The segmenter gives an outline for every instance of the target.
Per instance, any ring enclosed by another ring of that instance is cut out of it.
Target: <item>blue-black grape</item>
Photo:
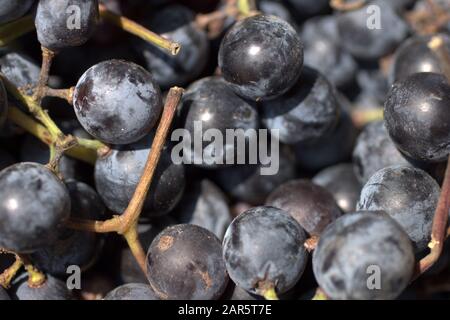
[[[231,161],[234,164],[235,158],[239,151],[237,147],[236,138],[231,141],[226,141],[226,133],[227,129],[242,129],[245,131],[249,129],[257,130],[258,126],[258,114],[253,104],[250,103],[236,95],[227,85],[223,79],[219,77],[208,77],[197,81],[192,84],[183,96],[181,110],[181,120],[184,128],[189,132],[191,139],[191,148],[182,151],[185,162],[207,168],[215,168],[220,167]],[[222,144],[208,141],[202,139],[202,148],[195,148],[193,139],[197,136],[204,134],[208,129],[213,129],[221,133],[223,138]],[[202,131],[196,129],[201,125]],[[197,162],[196,158],[202,160]],[[217,144],[218,150],[215,147]]]
[[[430,238],[432,223],[439,197],[440,192],[440,188],[436,181],[425,172],[419,169],[405,166],[392,166],[383,169],[374,174],[363,188],[361,194],[357,207],[358,210],[380,211],[384,211],[397,221],[402,227],[411,239],[414,245],[416,253],[419,253],[426,249]]]
[[[222,255],[222,248],[219,239],[211,232],[199,226],[187,224],[180,224],[168,228],[161,232],[153,241],[147,253],[147,277],[153,289],[160,299],[168,300],[210,300],[220,298],[226,288],[228,281],[228,277]]]
[[[79,80],[75,88],[73,99],[74,108],[79,122],[88,133],[98,139],[111,144],[129,144],[135,142],[145,136],[155,125],[160,115],[162,108],[162,99],[160,89],[155,83],[151,74],[137,64],[121,60],[110,60],[99,63],[87,70]]]
[[[341,210],[347,213],[355,211],[357,203],[359,199],[362,187],[355,174],[354,169],[352,164],[345,163],[329,167],[319,172],[312,180],[313,183],[323,187],[331,193],[336,201]]]
[[[353,153],[353,161],[356,175],[359,181],[364,184],[368,181],[371,176],[379,170],[392,165],[408,165],[408,162],[403,155],[399,152],[389,136],[383,121],[377,121],[367,125],[359,136]]]
[[[67,47],[79,46],[85,43],[91,36],[96,26],[99,14],[98,9],[98,0],[61,0],[57,1],[49,0],[40,0],[38,4],[35,16],[35,23],[38,39],[42,46],[52,50],[57,51]]]
[[[384,106],[385,123],[390,136],[398,148],[405,154],[413,159],[426,162],[442,162],[446,160],[450,152],[450,85],[444,75],[433,73],[416,73],[403,80],[396,82],[391,89]]]
[[[242,97],[254,100],[263,100],[277,97],[286,92],[296,83],[303,65],[303,46],[294,28],[286,22],[276,16],[257,15],[238,22],[227,32],[222,41],[219,52],[219,64],[224,78],[233,90]]]
[[[50,275],[46,275],[46,279],[44,283],[38,287],[35,288],[28,285],[28,276],[26,272],[21,275],[13,280],[11,289],[9,291],[13,300],[74,300],[73,294],[67,287],[66,283]]]
[[[344,48],[348,50],[354,56],[361,59],[377,59],[391,52],[407,35],[409,31],[408,26],[404,20],[396,13],[393,7],[382,0],[375,0],[356,10],[346,12],[339,15],[337,19],[337,23],[340,40]],[[375,5],[373,8],[378,8],[378,11],[370,11],[369,7]],[[369,28],[369,23],[375,24]],[[378,18],[379,20],[379,25],[376,24]]]
[[[57,176],[44,166],[36,163],[18,163],[7,168],[0,172],[0,213],[0,246],[18,252],[30,252],[49,245],[54,242],[58,234],[58,230],[69,216],[70,210],[70,198],[67,189]]]
[[[312,142],[322,137],[327,133],[334,129],[338,121],[339,111],[339,105],[335,95],[335,90],[324,76],[312,68],[305,67],[300,77],[294,87],[285,94],[278,98],[268,101],[261,102],[261,111],[262,121],[268,129],[279,129],[279,140],[284,143],[291,144],[302,142]]]
[[[107,294],[104,298],[104,300],[159,300],[158,296],[155,293],[152,288],[148,284],[136,283],[127,283],[116,288]]]
[[[40,270],[53,275],[62,276],[67,275],[67,268],[72,265],[78,265],[83,271],[91,266],[96,259],[101,247],[101,240],[100,236],[90,232],[76,231],[66,228],[60,230],[56,241],[51,245],[33,252],[30,257],[33,262]],[[74,218],[94,220],[99,220],[104,219],[104,214],[105,208],[99,196],[91,187],[84,183],[73,180],[66,180],[65,184],[68,190],[71,200],[71,217]]]
[[[0,25],[17,19],[23,16],[31,7],[35,0],[22,0],[18,1],[4,0],[0,0]]]
[[[272,206],[283,210],[288,213],[312,236],[319,236],[326,226],[339,217],[342,213],[332,194],[322,187],[315,184],[308,180],[301,179],[299,180],[293,180],[283,184],[273,191],[268,197],[266,201],[266,205]]]
[[[439,36],[443,41],[447,51],[450,51],[450,36],[443,34],[437,34],[439,35],[427,36],[423,36],[417,35],[410,38],[403,43],[396,51],[393,62],[390,67],[390,82],[393,83],[399,80],[402,80],[415,73],[425,72],[444,73],[444,67],[443,63],[432,49],[428,45],[432,37]]]
[[[305,65],[312,67],[324,74],[331,83],[338,87],[345,87],[351,83],[355,76],[358,66],[352,56],[340,46],[338,35],[335,16],[320,16],[308,20],[304,23],[302,28],[301,37],[304,43],[304,61]]]
[[[30,58],[26,55],[14,52],[10,52],[1,57],[0,60],[1,71],[10,82],[19,88],[24,88],[35,85],[39,78],[40,69],[38,65]],[[26,92],[31,94],[31,92]]]
[[[363,212],[345,214],[328,227],[322,234],[313,255],[313,270],[318,283],[328,297],[335,300],[354,299],[366,300],[371,299],[396,299],[409,283],[413,274],[415,262],[412,245],[407,235],[398,224],[385,213]],[[370,276],[378,277],[379,281],[371,281]]]
[[[96,161],[95,172],[95,182],[97,190],[99,194],[108,208],[115,213],[123,213],[132,197],[142,174],[150,151],[154,136],[153,132],[136,143],[124,146],[117,146],[112,148],[110,152]],[[163,151],[155,173],[154,181],[151,186],[144,204],[144,209],[145,215],[152,216],[156,216],[165,214],[172,210],[178,202],[183,194],[185,182],[184,169],[183,164],[177,165],[172,162],[169,149],[166,146]]]
[[[180,44],[182,48],[176,56],[171,55],[142,40],[136,44],[136,48],[144,57],[147,67],[152,73],[156,82],[165,89],[175,85],[182,86],[197,78],[202,72],[208,62],[209,46],[209,42],[206,33],[195,25],[195,14],[189,9],[180,5],[171,5],[153,13],[152,15],[143,21],[143,25],[164,37]]]
[[[212,232],[220,239],[222,239],[228,226],[231,222],[231,215],[226,196],[215,184],[208,180],[204,179],[190,184],[186,189],[186,191],[183,197],[171,215],[175,217],[179,223],[188,224],[192,224],[200,226]]]
[[[304,243],[307,238],[306,231],[285,211],[272,207],[263,206],[250,209],[235,218],[229,227],[225,235],[223,245],[223,254],[228,272],[231,278],[237,285],[251,293],[266,296],[268,290],[275,290],[277,294],[284,293],[293,287],[301,277],[306,265],[308,255],[304,247]]]

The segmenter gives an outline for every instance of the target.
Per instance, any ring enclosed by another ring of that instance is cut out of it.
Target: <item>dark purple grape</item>
[[[100,236],[90,232],[75,231],[64,227],[59,233],[57,240],[51,245],[33,252],[30,256],[33,263],[41,270],[47,273],[58,276],[63,276],[67,275],[67,268],[72,265],[78,265],[83,271],[91,266],[95,261],[101,248],[101,240]],[[105,208],[98,194],[90,187],[84,183],[73,180],[69,180],[65,182],[71,199],[71,217],[76,218],[94,220],[100,220],[104,219]]]
[[[235,163],[235,158],[239,152],[237,143],[235,138],[227,143],[226,134],[227,129],[241,129],[245,131],[258,129],[258,115],[254,106],[238,96],[230,89],[222,78],[218,77],[207,77],[192,83],[182,98],[181,119],[183,125],[190,137],[190,147],[183,151],[184,162],[207,168],[217,168],[230,163]],[[204,135],[207,131],[212,129],[221,134],[223,138],[222,143],[213,143],[202,138],[202,148],[195,148],[194,138]],[[250,137],[246,137],[246,141],[250,141]]]
[[[444,67],[442,62],[433,50],[430,49],[428,45],[432,37],[439,36],[444,42],[445,47],[450,51],[450,36],[443,34],[428,36],[423,36],[417,35],[406,40],[397,50],[390,68],[390,82],[393,83],[396,81],[402,80],[415,73],[425,72],[444,73]]]
[[[22,275],[13,280],[12,287],[9,291],[13,300],[74,300],[74,297],[72,293],[67,287],[66,283],[50,275],[46,275],[46,281],[40,286],[36,288],[33,288],[28,285],[28,277],[27,273],[23,273]]]
[[[359,199],[362,187],[355,174],[354,169],[352,164],[339,164],[320,171],[312,180],[313,183],[323,187],[331,193],[342,211],[347,213],[355,211],[357,203]]]
[[[23,54],[18,53],[14,52],[10,52],[0,58],[1,71],[10,82],[19,88],[24,88],[36,85],[39,78],[40,69],[36,62],[30,58]],[[32,92],[28,92],[26,93],[32,94]]]
[[[15,1],[7,0],[0,0],[0,25],[17,19],[21,17],[30,9],[34,2],[34,0],[18,0],[20,1],[14,0]]]
[[[326,78],[312,68],[305,67],[299,79],[293,88],[280,97],[270,101],[261,102],[261,107],[262,121],[268,129],[279,129],[279,140],[284,143],[291,144],[302,142],[312,142],[317,140],[335,128],[338,121],[339,111],[339,106],[336,98],[334,89],[326,79]]]
[[[122,285],[116,288],[107,294],[104,298],[104,300],[161,300],[157,296],[153,290],[150,285],[139,283],[127,283],[129,284]]]
[[[328,227],[322,234],[313,255],[313,265],[314,273],[319,285],[330,299],[341,300],[349,299],[353,300],[394,299],[399,296],[409,283],[413,274],[415,262],[412,245],[407,235],[398,224],[385,213],[363,212],[344,215]],[[378,276],[379,281],[379,287],[375,281],[370,281],[372,275]],[[374,283],[375,287],[369,286]]]
[[[155,83],[151,74],[137,64],[121,60],[110,60],[99,63],[87,70],[79,80],[75,88],[73,99],[74,108],[78,119],[85,130],[94,137],[105,142],[113,144],[129,144],[137,141],[149,133],[156,123],[162,110],[162,99],[160,89]]]
[[[407,35],[409,31],[408,26],[404,20],[398,15],[392,7],[384,1],[376,0],[369,3],[359,9],[340,14],[337,19],[337,23],[340,40],[344,48],[348,50],[354,56],[361,59],[377,59],[391,52]],[[379,25],[375,24],[379,18]],[[378,11],[372,10],[374,8],[378,8]]]
[[[319,236],[327,225],[339,217],[342,213],[335,200],[332,194],[322,187],[318,186],[307,180],[292,180],[282,185],[273,191],[266,200],[266,205],[272,206],[283,210],[290,214],[311,236]]]
[[[427,162],[441,162],[446,160],[450,152],[450,85],[447,80],[443,75],[434,73],[416,73],[394,84],[388,96],[384,107],[385,123],[390,136],[398,148],[406,155],[416,160]]]
[[[121,214],[125,210],[133,195],[142,174],[150,151],[154,136],[153,132],[136,143],[124,146],[116,146],[111,149],[109,153],[101,157],[96,161],[95,172],[95,182],[97,190],[99,194],[108,208],[115,213]],[[153,181],[144,204],[144,216],[157,216],[165,214],[172,210],[181,198],[184,190],[185,180],[183,165],[174,164],[171,159],[169,147],[164,147],[160,160],[157,167]]]
[[[147,276],[150,283],[159,298],[166,300],[210,300],[220,298],[226,289],[228,277],[222,255],[222,248],[219,239],[211,232],[201,227],[187,224],[181,224],[167,228],[156,237],[147,253]]]
[[[91,36],[94,31],[99,16],[97,0],[39,0],[35,16],[35,23],[38,39],[42,46],[55,51],[68,47],[80,46],[86,42]]]
[[[195,26],[195,16],[193,12],[184,6],[178,5],[171,5],[153,13],[152,15],[143,21],[143,25],[164,37],[180,44],[182,48],[177,55],[173,56],[162,50],[147,42],[141,41],[136,45],[137,50],[142,54],[145,60],[147,67],[152,73],[156,82],[164,89],[168,88],[175,85],[179,86],[183,86],[195,79],[200,75],[208,62],[209,46],[209,42],[206,33],[202,30]]]
[[[266,296],[269,290],[275,290],[277,294],[284,293],[293,287],[300,278],[306,266],[308,255],[304,247],[304,243],[307,238],[306,232],[291,216],[284,211],[273,207],[257,207],[246,211],[233,220],[225,235],[223,245],[223,255],[230,278],[240,287],[251,293]]]
[[[425,172],[419,169],[405,166],[391,166],[383,169],[374,174],[363,188],[361,194],[357,207],[358,210],[379,211],[384,211],[397,221],[412,240],[416,253],[420,253],[426,249],[430,238],[434,214],[437,206],[440,192],[440,188],[436,181]]]
[[[346,51],[342,49],[339,41],[335,16],[320,16],[308,20],[303,24],[301,36],[305,46],[304,51],[304,64],[316,69],[326,76],[329,81],[338,87],[344,87],[350,84],[354,78],[358,67],[352,56]]]
[[[0,246],[18,252],[30,252],[52,244],[57,237],[58,230],[69,216],[70,210],[70,198],[67,189],[57,176],[44,166],[36,163],[19,163],[5,169],[0,172],[0,213]]]
[[[232,220],[230,211],[225,194],[213,183],[210,181],[205,179],[200,181],[196,181],[187,186],[185,194],[171,215],[175,217],[179,223],[197,225],[206,229],[214,233],[219,239],[223,239],[225,232]]]
[[[296,82],[300,74],[303,63],[303,46],[294,28],[280,18],[274,16],[258,15],[239,21],[228,31],[222,41],[219,52],[219,66],[226,81],[235,92],[245,98],[252,100],[263,100],[277,97],[289,90]]]
[[[369,179],[369,178],[379,170],[392,165],[407,165],[409,164],[403,155],[399,152],[389,136],[383,121],[377,121],[367,125],[359,136],[357,140],[356,146],[353,152],[353,161],[356,175],[359,181],[364,185]]]

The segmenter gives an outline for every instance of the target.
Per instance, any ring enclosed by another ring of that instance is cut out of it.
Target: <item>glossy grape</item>
[[[307,261],[307,253],[303,245],[307,237],[302,227],[285,211],[272,207],[256,207],[243,213],[233,220],[225,235],[223,245],[223,255],[230,278],[240,287],[254,294],[264,295],[269,288],[275,289],[277,294],[284,293],[295,285],[304,271]]]
[[[156,237],[147,253],[147,277],[153,289],[161,299],[180,300],[205,300],[218,299],[226,289],[228,278],[224,262],[222,258],[222,249],[219,239],[211,232],[201,227],[187,224],[181,224],[167,228]]]
[[[219,64],[224,78],[234,91],[245,98],[253,100],[261,100],[274,98],[284,93],[294,85],[299,76],[303,63],[303,46],[293,27],[286,22],[275,16],[257,15],[238,22],[228,31],[221,43],[219,54]]]
[[[329,298],[337,300],[352,299],[352,300],[395,299],[404,290],[411,280],[415,263],[412,245],[407,235],[396,222],[384,213],[364,212],[359,212],[352,214],[346,214],[329,226],[322,234],[313,255],[313,265],[314,273],[318,283]],[[376,271],[380,282],[376,289],[370,289],[368,284],[375,284],[370,278]]]
[[[160,115],[162,108],[162,99],[160,89],[155,83],[151,74],[136,64],[120,60],[110,60],[99,63],[87,70],[79,80],[75,88],[73,99],[74,108],[78,119],[85,130],[94,137],[105,142],[115,144],[129,144],[135,142],[145,136],[155,125]]]
[[[115,213],[121,214],[126,208],[133,195],[140,178],[143,172],[154,137],[154,132],[137,142],[126,146],[116,146],[111,149],[110,152],[96,161],[95,172],[95,182],[97,190],[99,194],[108,208]],[[145,215],[152,216],[157,216],[165,214],[174,208],[183,194],[185,182],[184,169],[183,165],[177,165],[172,162],[170,155],[170,151],[167,146],[163,151],[155,173],[154,180],[151,186],[144,204],[144,209]]]
[[[290,214],[311,236],[319,236],[326,226],[336,219],[342,214],[332,194],[322,187],[318,186],[307,180],[300,179],[287,182],[276,189],[270,194],[266,201],[266,205],[272,206],[283,210]]]
[[[289,91],[279,98],[261,103],[261,111],[262,121],[268,129],[279,129],[279,140],[284,143],[291,144],[302,142],[312,142],[322,137],[327,133],[334,129],[338,121],[339,109],[339,105],[333,88],[325,77],[312,68],[305,67],[296,85]]]
[[[432,223],[439,197],[440,189],[436,181],[425,172],[419,169],[403,166],[391,166],[381,170],[372,176],[362,190],[360,199],[357,206],[358,210],[379,211],[384,211],[397,221],[405,231],[411,239],[414,245],[416,253],[419,253],[426,249],[430,238]]]
[[[312,180],[313,183],[323,187],[331,193],[342,211],[347,213],[355,211],[357,203],[359,199],[362,187],[354,172],[353,165],[345,163],[347,164],[339,164],[325,169],[319,172]]]
[[[450,152],[450,85],[447,80],[443,75],[434,73],[416,73],[394,84],[388,96],[384,106],[385,122],[390,136],[398,148],[405,154],[414,159],[427,162],[441,162],[446,160]]]
[[[32,163],[19,163],[5,169],[0,172],[0,213],[0,246],[19,252],[30,252],[53,243],[57,236],[58,230],[69,216],[70,210],[70,198],[67,190],[63,183],[48,169],[40,164]]]
[[[49,49],[56,51],[68,47],[80,46],[86,42],[90,37],[94,30],[99,16],[97,0],[61,0],[57,1],[49,0],[39,0],[35,16],[35,23],[38,39],[41,45]]]

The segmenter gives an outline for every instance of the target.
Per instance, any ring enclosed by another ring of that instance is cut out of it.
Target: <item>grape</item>
[[[231,214],[228,206],[227,199],[223,193],[215,184],[208,180],[205,179],[189,185],[183,197],[171,215],[175,217],[179,223],[188,224],[192,224],[200,226],[214,233],[219,239],[223,239],[224,234],[228,226],[231,222]]]
[[[42,46],[55,51],[68,47],[80,46],[88,40],[94,31],[98,18],[98,0],[39,0],[35,16],[35,23],[38,39]]]
[[[0,25],[17,19],[23,16],[31,7],[35,0],[22,0],[18,1],[4,0],[0,0]]]
[[[408,165],[409,163],[401,153],[397,149],[389,136],[383,121],[377,121],[367,125],[359,136],[353,153],[353,161],[355,169],[355,173],[359,181],[363,184],[365,184],[373,174],[379,170],[392,165]]]
[[[325,77],[312,68],[305,67],[296,85],[287,93],[279,98],[261,103],[262,120],[265,126],[269,129],[279,129],[279,140],[284,143],[291,144],[302,142],[312,142],[322,137],[327,133],[334,129],[338,121],[339,109],[338,101],[335,96],[333,87],[328,82]]]
[[[59,232],[58,239],[51,245],[33,252],[30,257],[33,262],[40,270],[53,275],[62,276],[67,275],[67,268],[72,265],[76,265],[83,269],[87,268],[93,264],[101,248],[101,240],[100,236],[90,232],[75,231],[67,228],[65,228]],[[98,220],[104,219],[104,214],[105,208],[98,194],[90,187],[84,183],[73,180],[67,180],[65,183],[71,199],[71,217],[83,219]]]
[[[328,227],[322,234],[313,255],[313,265],[314,273],[318,283],[328,297],[335,300],[350,299],[395,299],[406,288],[412,277],[415,263],[412,245],[408,237],[398,224],[385,213],[363,212],[344,215]],[[374,284],[370,280],[371,275],[379,275],[379,287],[370,289],[369,284]],[[381,272],[376,274],[373,270]]]
[[[40,69],[36,63],[30,58],[26,55],[14,52],[10,52],[0,58],[0,64],[2,72],[9,81],[17,87],[22,88],[32,85],[36,85],[39,78]]]
[[[120,60],[108,60],[100,63],[88,69],[78,81],[73,96],[73,102],[78,120],[85,130],[94,137],[105,142],[115,144],[129,144],[137,141],[149,133],[156,123],[162,110],[162,99],[160,90],[154,82],[151,74],[141,67],[133,63]]]
[[[0,172],[0,213],[0,246],[18,252],[30,252],[51,244],[57,237],[57,231],[69,216],[70,208],[70,198],[67,190],[63,183],[48,169],[40,164],[30,163],[19,163],[5,169]]]
[[[116,288],[110,292],[105,296],[104,300],[159,300],[159,299],[150,286],[146,284],[136,283],[127,283]]]
[[[223,255],[230,278],[240,287],[253,294],[264,295],[268,289],[273,288],[278,294],[286,292],[294,286],[300,278],[305,268],[307,261],[307,253],[303,245],[306,239],[306,234],[302,227],[285,211],[272,207],[265,206],[253,208],[243,213],[233,220],[225,235],[223,243]]]
[[[252,100],[260,100],[274,98],[284,93],[294,85],[299,76],[303,63],[303,46],[294,28],[286,22],[275,16],[257,15],[238,22],[228,31],[222,41],[219,52],[219,66],[226,81],[235,92],[245,98]]]
[[[153,15],[143,21],[143,25],[156,32],[164,37],[180,44],[182,48],[175,57],[155,47],[154,45],[147,42],[141,41],[136,45],[137,49],[144,57],[147,67],[152,73],[156,82],[163,88],[168,88],[175,85],[182,86],[197,78],[203,70],[208,62],[209,44],[207,36],[205,32],[194,25],[194,13],[187,8],[179,5],[172,5],[155,12]]]
[[[226,129],[241,129],[245,130],[258,128],[258,115],[254,106],[233,93],[228,87],[223,79],[219,77],[208,77],[194,82],[188,89],[182,98],[181,119],[184,128],[190,134],[191,140],[191,146],[190,150],[183,150],[183,155],[185,162],[206,168],[217,168],[226,164],[227,160],[235,160],[229,156],[232,150],[235,157],[239,151],[235,139],[231,142],[226,140]],[[201,149],[192,147],[193,141],[198,134],[203,134],[209,129],[214,129],[219,131],[222,135],[224,141],[220,149],[211,148],[211,142],[204,141]],[[200,133],[196,130],[196,126],[201,125],[202,129]],[[194,163],[197,158],[202,159],[201,163]],[[224,164],[215,163],[221,160]]]
[[[95,182],[97,190],[99,194],[108,208],[115,213],[123,213],[132,197],[142,174],[150,151],[154,136],[153,132],[134,144],[113,147],[110,152],[96,161],[95,170]],[[162,152],[155,174],[154,181],[151,186],[144,204],[144,212],[146,216],[157,216],[165,214],[172,210],[178,202],[183,194],[185,182],[184,169],[183,165],[177,165],[172,162],[170,156],[170,151],[167,146]]]
[[[218,299],[226,289],[228,278],[223,260],[220,241],[213,233],[201,227],[187,224],[182,224],[167,228],[156,237],[147,253],[147,277],[152,287],[158,296],[163,299],[180,300],[205,300]]]
[[[13,280],[12,287],[10,290],[10,293],[13,300],[74,300],[74,297],[72,293],[67,287],[66,283],[50,275],[46,275],[46,279],[44,283],[40,286],[35,288],[30,287],[27,281],[28,277],[26,273],[23,273],[22,275]]]
[[[425,72],[444,73],[444,71],[442,63],[436,54],[427,46],[433,36],[423,36],[417,35],[406,40],[396,51],[393,62],[390,68],[390,82],[393,83],[398,80],[402,80],[415,73]],[[438,35],[443,40],[447,51],[450,50],[450,36],[443,34]]]
[[[446,79],[443,75],[434,73],[416,73],[401,81],[395,83],[391,89],[384,106],[385,122],[390,136],[396,145],[403,153],[412,158],[420,161],[431,162],[441,162],[446,160],[450,152],[450,86]]]
[[[266,200],[266,205],[272,206],[283,210],[290,214],[311,236],[316,236],[320,235],[324,228],[342,214],[340,209],[336,203],[332,194],[325,189],[307,180],[292,180],[282,185],[273,191]]]
[[[377,59],[385,55],[395,48],[407,35],[409,30],[406,23],[395,11],[392,6],[383,1],[373,1],[359,9],[340,14],[337,18],[337,25],[341,43],[351,54],[360,59]],[[375,23],[377,16],[380,20],[379,26],[375,25],[370,28],[368,26],[369,22]],[[379,11],[368,11],[369,6],[378,6]]]
[[[351,164],[339,164],[325,169],[319,172],[311,181],[315,184],[321,186],[328,190],[333,196],[342,211],[347,213],[355,211],[357,203],[359,199],[362,188],[354,172],[353,165]]]
[[[391,166],[383,169],[374,174],[363,188],[361,194],[357,207],[358,210],[381,211],[385,211],[401,225],[411,239],[414,245],[416,253],[419,253],[426,249],[430,238],[432,223],[439,197],[440,189],[436,181],[425,172],[419,169],[405,166]]]

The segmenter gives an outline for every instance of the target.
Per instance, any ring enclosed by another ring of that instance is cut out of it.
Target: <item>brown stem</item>
[[[42,52],[42,64],[40,72],[39,79],[37,84],[35,93],[33,98],[39,106],[40,105],[43,97],[45,96],[46,87],[48,83],[50,70],[53,59],[56,53],[51,50],[41,46]]]
[[[356,10],[360,8],[365,5],[366,1],[364,0],[330,0],[330,5],[333,9],[341,11],[351,11]]]
[[[54,97],[56,97],[65,100],[70,104],[72,105],[73,103],[73,95],[74,87],[67,89],[55,89],[48,87],[46,87],[44,91],[45,96]]]
[[[319,240],[319,237],[317,236],[313,236],[311,237],[305,241],[304,246],[308,252],[310,252],[314,251],[316,247]]]
[[[40,286],[44,284],[46,280],[46,276],[41,272],[34,266],[33,266],[31,262],[27,256],[22,254],[18,255],[24,266],[28,274],[28,283],[29,287],[34,288],[40,287]]]
[[[450,156],[447,167],[443,184],[437,207],[435,213],[432,227],[431,240],[429,244],[430,253],[419,262],[414,279],[421,274],[422,274],[432,266],[439,258],[443,249],[445,239],[447,235],[447,224],[450,207]]]
[[[124,237],[127,242],[130,249],[133,255],[138,263],[145,275],[146,271],[146,254],[138,238],[137,223],[135,223],[128,231],[123,234]]]
[[[22,261],[16,254],[15,257],[15,262],[9,267],[0,274],[0,286],[1,286],[6,289],[9,288],[11,282],[14,277],[23,265]]]

